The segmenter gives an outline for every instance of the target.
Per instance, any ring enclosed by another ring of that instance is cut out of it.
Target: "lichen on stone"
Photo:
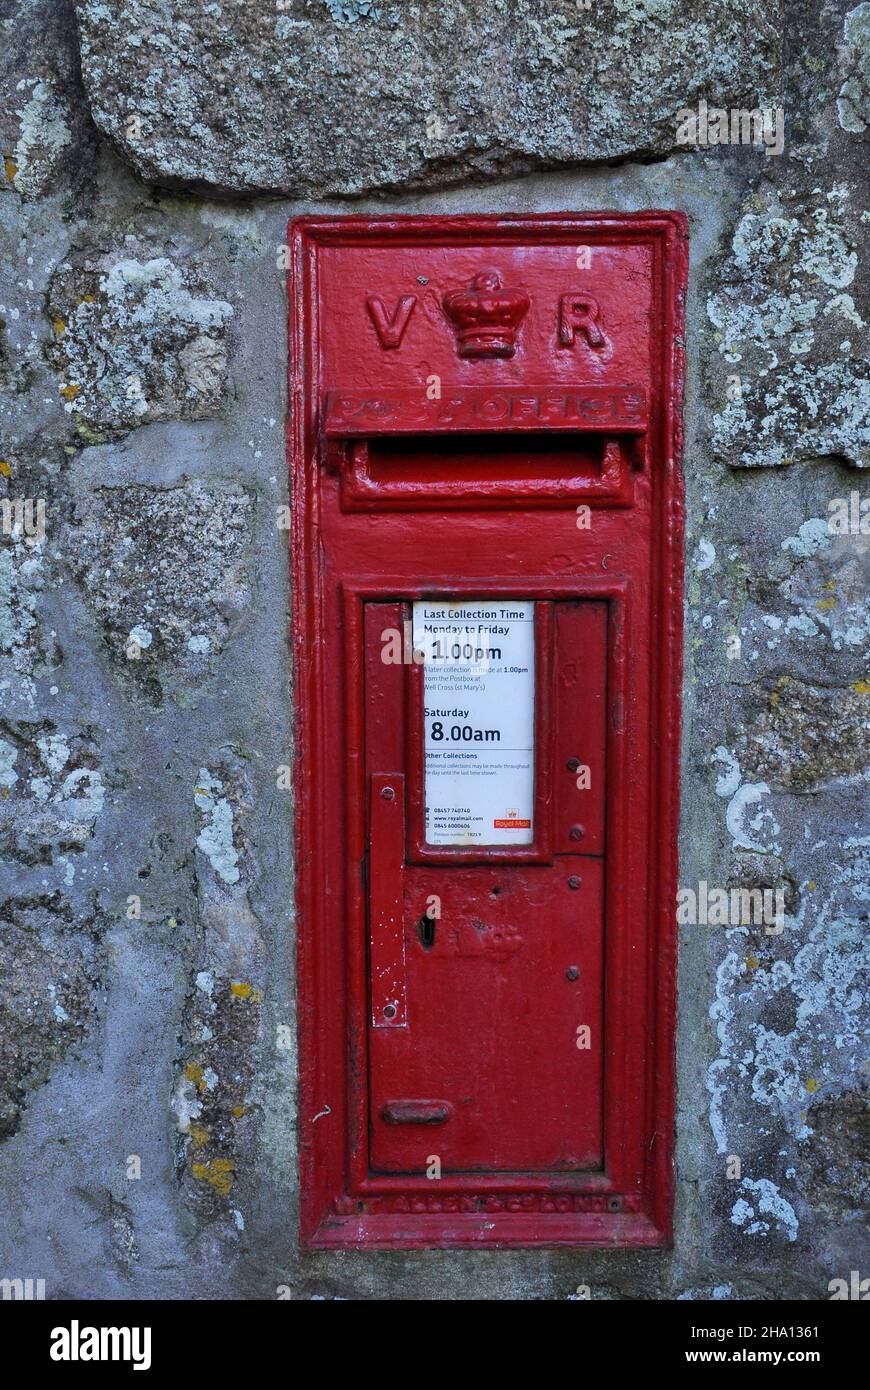
[[[787,1185],[786,1158],[796,1159],[801,1144],[812,1134],[812,1114],[821,1098],[839,1094],[842,1074],[857,1071],[863,1059],[863,1008],[870,977],[870,939],[867,929],[869,839],[855,837],[831,849],[837,868],[830,890],[821,895],[811,883],[782,934],[749,946],[747,927],[732,928],[717,973],[717,997],[711,1011],[719,1042],[719,1055],[709,1066],[710,1122],[719,1153],[743,1156],[742,1194],[728,1196],[729,1203],[744,1202],[731,1216],[732,1223],[746,1235],[769,1235],[775,1227],[792,1239],[791,1219],[777,1201],[767,1215],[781,1220],[764,1221],[764,1205],[752,1200],[751,1191],[760,1194],[759,1183],[770,1183],[790,1210],[793,1200],[781,1189]],[[767,1161],[771,1170],[758,1169]]]
[[[0,848],[8,859],[24,865],[51,864],[68,855],[84,850],[93,836],[105,803],[105,786],[99,756],[91,733],[58,731],[49,720],[33,724],[0,720]]]
[[[323,0],[331,16],[336,23],[353,23],[362,18],[381,19],[381,7],[372,0]]]
[[[819,1205],[833,1220],[865,1226],[870,1209],[870,1079],[866,1073],[858,1073],[851,1084],[839,1093],[822,1093],[808,1106],[807,1123],[812,1133],[803,1147],[802,1162],[806,1170],[806,1184]]]
[[[60,97],[54,84],[49,80],[29,79],[18,83],[22,104],[18,111],[20,131],[13,155],[15,166],[14,184],[17,191],[31,194],[40,191],[49,181],[65,147],[71,144],[73,137],[69,122],[66,102]]]
[[[76,158],[90,143],[92,130],[83,101],[75,29],[68,0],[9,0],[0,15],[0,183],[27,201],[52,196],[64,175],[73,169]]]
[[[737,745],[741,765],[750,768],[753,776],[799,792],[805,792],[831,780],[867,774],[870,769],[870,696],[851,687],[832,689],[815,687],[789,676],[782,676],[776,684],[765,710],[742,730]]]
[[[36,702],[36,679],[51,672],[60,659],[56,641],[40,620],[40,596],[45,584],[45,554],[43,545],[30,546],[22,536],[12,538],[4,537],[0,546],[0,690],[30,706]]]
[[[29,1093],[46,1082],[53,1064],[88,1031],[98,1006],[98,992],[105,968],[105,953],[102,943],[103,923],[94,913],[82,918],[59,893],[31,898],[10,898],[0,902],[0,994],[4,1000],[0,1018],[0,1139],[7,1138],[18,1130]]]
[[[201,828],[197,837],[197,845],[207,857],[214,871],[224,883],[233,884],[239,882],[240,872],[238,865],[239,855],[233,843],[233,810],[225,795],[222,781],[214,776],[205,768],[201,768],[194,791],[194,802],[203,819]]]
[[[203,948],[214,969],[197,972],[197,983],[190,993],[183,1026],[184,1043],[172,1104],[176,1119],[178,1173],[188,1202],[201,1221],[228,1218],[238,1230],[245,1226],[240,1210],[230,1210],[229,1198],[239,1201],[235,1188],[247,1164],[253,1123],[258,1109],[255,1061],[262,1023],[262,990],[227,973],[232,952],[212,934],[207,907]]]
[[[870,465],[870,333],[851,296],[842,293],[854,283],[858,264],[853,190],[839,186],[826,191],[815,187],[812,194],[770,195],[763,211],[745,210],[732,237],[731,257],[706,305],[721,363],[711,370],[720,403],[714,418],[713,448],[732,467],[769,467],[817,457],[840,458],[856,466]]]
[[[870,125],[870,4],[865,0],[845,15],[844,28],[844,37],[853,58],[853,70],[840,89],[837,105],[839,123],[844,130],[853,134],[863,134]]]
[[[203,419],[217,412],[226,393],[228,377],[226,326],[234,311],[230,303],[212,294],[202,268],[177,253],[167,254],[129,237],[115,252],[79,251],[72,253],[51,278],[46,309],[53,325],[54,341],[48,356],[58,375],[58,389],[68,415],[84,429],[115,439],[139,425],[167,419]]]
[[[560,165],[662,155],[679,148],[677,113],[703,94],[721,105],[763,106],[777,90],[781,62],[779,4],[760,11],[745,0],[707,0],[704,5],[667,0],[567,7],[559,0],[450,0],[433,8],[352,0],[281,0],[250,0],[242,6],[192,6],[169,0],[158,10],[144,0],[129,0],[121,14],[97,0],[80,0],[78,10],[83,74],[95,122],[143,176],[161,183],[206,185],[235,193],[338,194],[452,184],[464,177],[513,174]],[[176,41],[179,24],[185,25],[183,52]]]

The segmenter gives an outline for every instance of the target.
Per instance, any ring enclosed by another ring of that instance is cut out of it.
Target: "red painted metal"
[[[407,1027],[407,997],[404,918],[405,801],[404,778],[401,774],[373,773],[370,780],[369,933],[369,963],[371,1027]]]
[[[682,558],[681,403],[686,224],[680,213],[521,217],[301,219],[292,225],[290,466],[292,471],[297,828],[302,1238],[311,1247],[658,1245],[670,1240],[672,1197],[674,962]],[[529,846],[431,846],[424,841],[422,672],[409,649],[399,665],[382,660],[384,630],[406,632],[413,600],[535,601],[535,799]]]

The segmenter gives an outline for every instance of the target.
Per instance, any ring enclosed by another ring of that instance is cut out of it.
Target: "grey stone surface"
[[[248,1160],[262,1116],[262,1083],[256,1068],[257,1049],[264,1045],[263,998],[267,976],[262,937],[249,897],[250,858],[245,852],[252,808],[245,766],[230,755],[212,769],[200,768],[193,798],[199,814],[197,848],[200,936],[191,968],[189,991],[182,1023],[180,1070],[172,1102],[177,1124],[176,1147],[182,1198],[201,1222],[228,1220],[239,1230],[245,1229],[244,1211],[256,1197],[257,1177]]]
[[[0,906],[0,987],[4,1003],[4,1025],[0,1039],[0,1136],[4,1140],[18,1130],[25,1096],[47,1080],[52,1065],[86,1030],[96,1006],[97,991],[105,966],[99,921],[82,918],[58,892],[30,899],[6,899]]]
[[[827,8],[811,21],[802,4],[794,6],[795,31],[787,71],[785,106],[788,158],[771,160],[767,176],[756,182],[730,235],[717,284],[708,299],[707,314],[714,328],[717,356],[708,366],[716,402],[712,441],[717,456],[734,467],[767,467],[826,456],[863,468],[870,462],[870,339],[867,334],[870,297],[866,264],[858,253],[867,238],[866,179],[867,133],[859,114],[867,109],[860,74],[866,71],[868,6]]]
[[[3,166],[0,172],[0,186],[13,187],[24,199],[48,192],[59,173],[69,174],[87,141],[90,128],[89,112],[80,99],[78,44],[68,5],[21,4],[4,0],[0,8],[0,144]]]
[[[165,685],[188,700],[210,670],[251,599],[251,586],[244,562],[251,535],[252,493],[237,485],[211,489],[197,479],[176,487],[159,489],[138,485],[96,489],[85,504],[80,504],[66,538],[77,574],[101,628],[108,653],[123,675],[151,698],[160,701]]]
[[[49,285],[47,305],[55,340],[50,356],[59,377],[59,393],[89,443],[152,421],[173,418],[201,419],[216,412],[227,388],[227,354],[224,328],[233,312],[231,304],[210,295],[202,270],[184,263],[174,248],[145,249],[130,235],[114,253],[77,251],[61,264]]]
[[[68,865],[67,855],[84,850],[105,804],[105,789],[93,730],[74,734],[58,730],[50,719],[38,724],[0,720],[0,758],[2,762],[2,800],[0,804],[0,840],[4,853],[25,864]]]
[[[830,530],[831,504],[866,494],[866,382],[866,5],[790,3],[781,22],[746,5],[595,4],[591,10],[505,4],[486,25],[478,7],[333,3],[274,5],[80,4],[86,91],[77,72],[74,8],[65,0],[3,0],[7,99],[0,120],[6,175],[0,194],[0,498],[45,501],[44,534],[0,534],[0,1200],[0,1277],[45,1277],[48,1297],[269,1298],[572,1299],[585,1284],[595,1299],[827,1299],[829,1280],[868,1269],[866,1012],[868,923],[867,718],[870,696],[869,534]],[[289,214],[347,210],[346,201],[217,200],[213,190],[379,191],[360,207],[407,213],[680,207],[691,219],[691,279],[688,311],[686,624],[680,884],[782,891],[783,932],[747,923],[680,926],[676,1241],[673,1251],[443,1252],[301,1256],[297,1246],[291,803],[281,772],[292,760],[287,534],[275,521],[286,497],[284,245]],[[673,112],[683,104],[755,104],[755,95],[786,106],[786,150],[686,147],[673,157]],[[620,164],[507,178],[531,167],[611,159]],[[128,116],[140,115],[147,138],[134,148]],[[440,145],[425,132],[430,114],[442,118]]]
[[[840,168],[837,179],[825,178],[820,170],[752,195],[732,237],[731,252],[722,269],[722,283],[709,298],[708,311],[721,358],[716,374],[724,386],[725,402],[715,419],[714,444],[717,454],[735,466],[763,467],[816,457],[839,457],[858,467],[870,464],[870,337],[867,325],[867,284],[863,270],[858,280],[858,246],[862,239],[861,175],[850,181]]]
[[[837,103],[838,120],[843,129],[852,133],[864,133],[870,124],[870,5],[864,1],[849,12],[845,20],[844,37],[850,52],[850,71],[840,90]]]
[[[562,0],[421,0],[417,3],[343,4],[294,0],[233,0],[216,5],[79,0],[82,67],[94,119],[143,177],[162,183],[192,183],[238,194],[262,192],[317,196],[443,185],[564,164],[660,157],[677,147],[677,113],[705,96],[712,105],[751,108],[770,104],[778,88],[781,38],[778,3],[761,8],[744,0],[597,0],[587,6]]]

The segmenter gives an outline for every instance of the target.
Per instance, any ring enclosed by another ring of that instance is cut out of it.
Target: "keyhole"
[[[436,925],[436,919],[429,917],[425,912],[418,923],[418,932],[421,943],[425,949],[429,949],[434,945]]]

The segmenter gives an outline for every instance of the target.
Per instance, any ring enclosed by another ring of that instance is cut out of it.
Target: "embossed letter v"
[[[366,300],[366,305],[383,349],[393,349],[399,347],[417,300],[416,295],[405,295],[399,299],[391,317],[388,317],[383,301],[379,297],[369,296]]]

